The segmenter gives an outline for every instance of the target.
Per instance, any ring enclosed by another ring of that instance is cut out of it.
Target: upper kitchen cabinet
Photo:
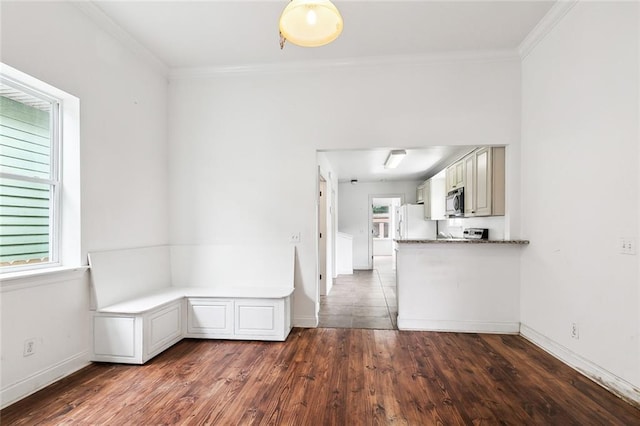
[[[446,218],[446,192],[445,188],[446,184],[446,178],[443,173],[439,173],[439,174],[425,182],[424,191],[424,206],[425,220],[442,220]]]
[[[465,172],[464,217],[481,216],[499,216],[505,214],[505,147],[482,147],[471,153],[462,160]]]
[[[450,166],[446,170],[446,192],[465,186],[465,176],[464,161],[460,160]]]
[[[422,185],[422,192],[424,212],[424,216],[425,220],[431,220],[431,180],[426,180]]]
[[[418,204],[422,204],[425,202],[424,193],[424,186],[426,182],[424,182],[424,183],[418,186],[416,190],[416,203]]]

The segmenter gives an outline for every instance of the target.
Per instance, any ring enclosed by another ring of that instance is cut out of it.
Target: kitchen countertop
[[[522,245],[526,245],[530,243],[529,240],[488,240],[472,239],[450,238],[444,238],[440,239],[397,239],[393,241],[403,244],[503,244]]]

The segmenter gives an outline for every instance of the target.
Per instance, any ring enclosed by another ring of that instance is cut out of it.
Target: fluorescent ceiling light
[[[397,167],[400,163],[406,154],[406,150],[392,150],[387,158],[383,166],[387,169],[392,169]]]

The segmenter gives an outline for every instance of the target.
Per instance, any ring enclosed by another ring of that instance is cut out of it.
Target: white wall
[[[639,315],[640,310],[638,256],[619,254],[619,237],[629,237],[638,242],[639,218],[639,33],[640,14],[638,2],[579,2],[524,60],[522,74],[522,236],[531,240],[531,245],[523,250],[522,265],[521,319],[524,333],[561,357],[620,389],[640,388]],[[571,322],[579,324],[579,339],[571,339]]]
[[[137,58],[126,48],[99,28],[74,6],[64,3],[1,2],[0,61],[80,98],[81,134],[82,258],[86,263],[86,253],[92,250],[163,244],[168,243],[168,173],[166,131],[167,109],[167,80]],[[89,289],[86,275],[71,274],[31,280],[12,281],[10,290],[6,282],[2,282],[2,406],[86,364],[89,341],[88,329]],[[37,338],[37,353],[28,357],[22,357],[24,339]]]
[[[422,182],[414,181],[404,181],[400,182],[360,182],[356,185],[349,183],[339,183],[339,201],[340,207],[338,221],[339,231],[353,236],[353,269],[370,269],[369,261],[370,251],[369,253],[370,205],[370,195],[404,196],[403,203],[416,203],[416,188]]]
[[[493,216],[491,217],[482,217],[452,218],[438,221],[438,232],[442,232],[446,234],[450,234],[456,238],[460,238],[464,237],[463,232],[465,228],[487,228],[489,231],[489,240],[501,240],[505,239],[505,216]]]
[[[373,195],[403,196],[403,203],[416,203],[416,187],[423,182],[413,181],[405,181],[403,182],[360,182],[356,185],[347,182],[338,184],[340,197],[339,198],[340,209],[338,213],[338,229],[342,232],[353,236],[353,269],[369,269],[369,228],[369,213],[371,209],[368,196]]]
[[[316,288],[316,200],[317,172],[316,151],[320,149],[347,149],[398,146],[407,148],[434,145],[510,144],[519,139],[520,63],[517,58],[481,60],[425,61],[411,65],[388,63],[372,66],[313,67],[272,72],[215,73],[194,75],[175,75],[170,84],[170,238],[172,243],[244,243],[285,241],[291,231],[301,232],[293,309],[294,325],[315,324]],[[343,196],[340,192],[338,206],[343,211]],[[340,229],[354,235],[354,248],[359,234]],[[358,266],[362,262],[354,253],[354,261]]]

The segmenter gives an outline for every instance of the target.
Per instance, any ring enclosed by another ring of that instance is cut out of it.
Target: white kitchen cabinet
[[[435,177],[430,180],[430,202],[431,214],[430,216],[431,220],[442,220],[446,219],[446,179],[444,176],[440,177]]]
[[[435,177],[425,181],[423,188],[424,210],[424,216],[425,220],[443,220],[447,217],[445,216],[446,204],[446,179],[443,175],[442,177]]]
[[[446,170],[446,192],[465,186],[464,160],[460,160],[450,166]]]
[[[425,220],[431,220],[431,180],[426,180],[422,186],[423,202],[424,212],[424,216]]]
[[[476,212],[476,156],[475,151],[467,155],[463,160],[464,164],[465,176],[464,201],[464,216],[474,216]]]
[[[478,216],[499,216],[505,214],[505,147],[485,147],[478,149],[464,158],[465,170],[465,190],[464,195],[465,217]]]
[[[416,204],[422,204],[424,201],[424,185],[426,183],[419,185],[416,190]]]

